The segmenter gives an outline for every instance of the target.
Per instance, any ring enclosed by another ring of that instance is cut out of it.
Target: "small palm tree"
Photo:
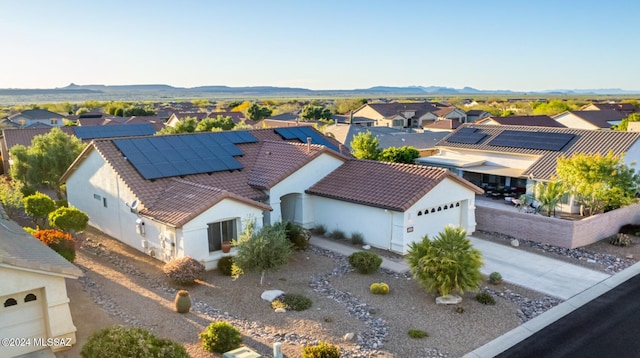
[[[561,202],[563,195],[567,192],[561,182],[557,181],[550,181],[552,182],[543,183],[541,182],[536,184],[535,189],[535,198],[545,210],[547,216],[555,215],[556,206]]]
[[[407,258],[413,276],[429,291],[436,291],[442,295],[447,295],[454,291],[464,295],[464,291],[478,289],[482,278],[480,268],[483,264],[481,252],[473,247],[466,234],[465,230],[459,227],[447,226],[444,231],[436,236],[433,241],[425,235],[420,242],[410,243]]]

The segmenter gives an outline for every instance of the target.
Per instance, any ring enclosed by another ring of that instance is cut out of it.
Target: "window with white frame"
[[[237,239],[237,226],[238,220],[236,219],[229,220],[211,223],[208,224],[208,240],[209,252],[218,251],[222,249],[222,241],[232,241]]]

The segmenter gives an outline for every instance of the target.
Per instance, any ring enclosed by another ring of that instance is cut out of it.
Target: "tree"
[[[9,216],[12,217],[18,213],[22,209],[23,205],[22,182],[16,180],[12,181],[5,177],[0,179],[0,202]]]
[[[56,207],[54,201],[48,196],[40,192],[36,192],[35,194],[28,196],[23,199],[24,209],[26,214],[32,217],[32,219],[35,225],[38,226],[44,225],[46,219],[49,214],[54,211]]]
[[[622,120],[619,124],[612,126],[613,131],[614,130],[621,131],[627,131],[628,129],[628,124],[631,122],[636,122],[640,121],[640,113],[632,113],[627,117],[623,119]]]
[[[272,110],[267,107],[265,107],[255,104],[253,104],[248,108],[247,113],[247,118],[254,121],[259,121],[264,119],[268,117],[272,114]]]
[[[14,163],[10,173],[14,179],[20,180],[27,185],[32,186],[44,185],[49,188],[54,190],[59,198],[64,197],[60,185],[59,180],[64,173],[77,157],[85,146],[78,138],[66,134],[60,128],[54,127],[49,133],[42,135],[38,135],[33,138],[31,146],[26,148],[20,145],[11,148],[10,153]]]
[[[195,132],[208,132],[218,130],[229,130],[233,129],[235,125],[232,118],[228,116],[217,115],[217,118],[206,118],[199,122],[196,127]]]
[[[550,217],[552,213],[555,215],[556,206],[561,202],[563,195],[567,192],[561,182],[557,181],[553,181],[545,183],[541,182],[537,183],[534,190],[535,194],[535,198],[545,210],[546,214]]]
[[[378,139],[369,131],[361,132],[354,136],[350,144],[351,149],[353,154],[356,158],[361,159],[377,160],[380,154],[379,143]]]
[[[233,274],[234,278],[238,277],[245,271],[257,271],[261,273],[260,286],[264,281],[264,276],[267,271],[273,271],[287,263],[293,251],[292,244],[287,238],[284,225],[265,226],[258,232],[254,232],[255,223],[253,220],[246,223],[244,232],[237,244],[237,254],[234,258],[233,263]]]
[[[339,99],[335,100],[334,105],[335,109],[335,113],[346,114],[361,107],[368,102],[365,98],[348,98],[346,99]]]
[[[571,194],[575,196],[581,206],[581,214],[589,216],[605,210],[611,210],[629,204],[635,200],[640,182],[640,176],[636,171],[625,164],[623,155],[614,155],[611,150],[607,155],[597,154],[575,154],[570,157],[562,157],[557,160],[557,178],[564,184]]]
[[[568,103],[564,101],[556,100],[552,100],[547,103],[545,102],[536,102],[532,103],[533,113],[535,115],[546,115],[551,116],[567,111],[576,109],[576,106]]]
[[[304,107],[300,115],[302,119],[306,121],[321,120],[330,120],[333,114],[329,109],[318,106],[312,105],[311,104]]]
[[[462,294],[467,290],[477,290],[482,279],[480,268],[483,264],[481,252],[473,247],[466,235],[466,231],[459,227],[446,226],[444,232],[438,234],[432,242],[425,234],[421,242],[414,242],[409,245],[407,259],[412,275],[429,291],[436,291],[441,295],[447,295],[454,291]]]
[[[74,207],[59,207],[48,214],[49,224],[53,227],[59,228],[61,230],[72,234],[86,230],[89,218],[87,214]]]
[[[185,117],[184,119],[180,120],[173,126],[166,126],[161,130],[157,132],[157,135],[164,135],[184,133],[191,133],[195,132],[198,123],[197,118],[193,117]]]
[[[389,147],[382,150],[379,155],[378,160],[388,162],[402,163],[409,164],[414,164],[414,160],[420,156],[420,152],[416,148],[412,146],[404,146],[399,148],[397,147]]]

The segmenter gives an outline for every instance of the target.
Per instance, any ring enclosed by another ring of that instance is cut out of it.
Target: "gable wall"
[[[566,113],[558,116],[554,118],[556,121],[569,128],[582,129],[590,129],[588,130],[600,129],[599,127],[595,126],[572,113]]]

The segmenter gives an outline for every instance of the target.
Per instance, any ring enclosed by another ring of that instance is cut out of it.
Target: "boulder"
[[[446,295],[444,296],[440,296],[436,298],[436,304],[451,305],[459,304],[462,300],[461,296],[455,295]]]
[[[350,333],[346,333],[343,337],[343,340],[346,341],[351,341],[355,338],[355,334],[352,332],[348,332]]]
[[[281,307],[280,308],[276,308],[274,312],[277,313],[286,313],[286,309]]]
[[[271,302],[276,298],[285,293],[284,291],[278,290],[266,290],[261,294],[261,298],[264,300]]]

